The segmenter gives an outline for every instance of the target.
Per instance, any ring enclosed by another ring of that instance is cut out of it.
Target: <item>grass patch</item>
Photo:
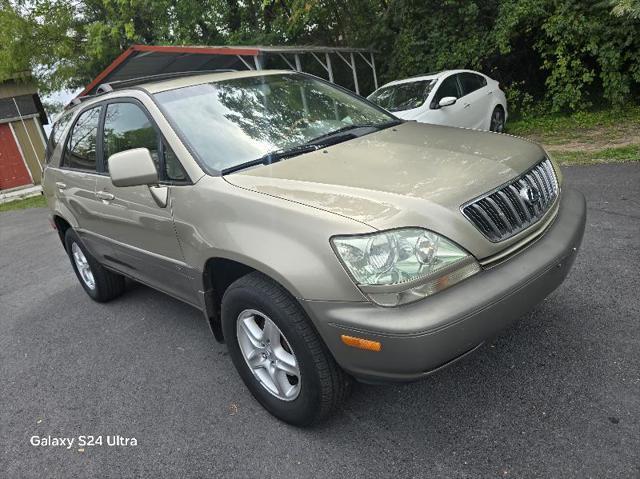
[[[45,207],[47,204],[44,196],[42,195],[32,197],[18,200],[16,200],[4,203],[0,203],[0,212],[8,211],[13,210],[17,210],[31,208]]]
[[[564,114],[551,114],[528,118],[518,119],[508,122],[508,132],[515,135],[524,136],[540,136],[546,139],[573,137],[586,131],[600,128],[611,129],[622,126],[632,126],[636,128],[640,125],[640,105],[633,105],[619,110],[609,109],[590,112],[578,112],[568,115]]]
[[[579,151],[581,150],[567,151],[559,150],[550,152],[551,156],[563,165],[579,165],[605,163],[614,163],[623,162],[640,161],[640,145],[631,145],[618,148],[606,148],[601,150],[591,151]]]
[[[640,106],[633,105],[619,110],[610,109],[590,112],[579,112],[569,115],[552,114],[510,121],[506,132],[525,137],[540,143],[562,164],[591,164],[615,162],[640,161]]]

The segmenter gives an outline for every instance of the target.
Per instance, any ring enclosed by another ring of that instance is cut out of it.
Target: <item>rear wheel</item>
[[[505,114],[504,109],[499,105],[494,108],[491,116],[490,123],[490,131],[500,133],[504,132],[505,124]]]
[[[80,283],[89,296],[93,299],[99,302],[106,302],[119,296],[123,293],[125,286],[124,277],[106,269],[95,260],[82,243],[76,232],[69,227],[65,235],[65,243],[66,249],[71,261],[72,266]]]
[[[222,327],[231,358],[241,377],[252,394],[271,414],[288,423],[299,426],[311,425],[327,417],[345,400],[350,390],[351,378],[344,373],[336,363],[300,306],[281,286],[258,272],[241,277],[226,290],[222,302]]]

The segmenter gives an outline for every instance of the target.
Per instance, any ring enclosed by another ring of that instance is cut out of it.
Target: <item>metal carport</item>
[[[360,94],[360,84],[358,78],[358,63],[362,62],[371,70],[374,88],[378,87],[374,51],[360,48],[317,46],[172,46],[132,45],[119,56],[104,70],[78,95],[79,97],[95,93],[100,84],[165,73],[214,70],[219,69],[260,70],[266,68],[275,58],[294,71],[306,71],[304,64],[310,60],[320,65],[326,74],[329,81],[334,82],[334,61],[343,62],[351,72],[355,92]]]

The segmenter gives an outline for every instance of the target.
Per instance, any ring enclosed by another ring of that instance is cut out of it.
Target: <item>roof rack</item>
[[[96,97],[100,95],[97,93],[92,95],[87,95],[73,98],[67,106],[66,104],[65,110],[66,110],[73,107],[78,105],[85,101]]]
[[[161,81],[170,79],[214,73],[235,72],[235,69],[217,69],[213,70],[207,70],[195,71],[179,72],[165,73],[140,77],[100,84],[96,90],[96,94],[104,94],[115,90],[129,87],[145,83]]]

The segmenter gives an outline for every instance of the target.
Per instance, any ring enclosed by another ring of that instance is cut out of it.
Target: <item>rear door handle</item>
[[[105,191],[99,191],[97,192],[96,193],[96,197],[101,200],[106,201],[110,201],[116,198],[115,197],[114,195]]]
[[[67,186],[65,183],[61,182],[56,182],[55,184],[58,189],[60,190],[64,190],[68,187]]]

